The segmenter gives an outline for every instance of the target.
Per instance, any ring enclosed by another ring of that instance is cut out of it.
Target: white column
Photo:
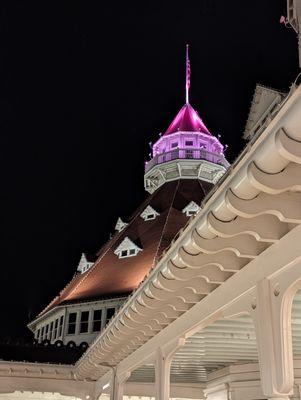
[[[185,344],[185,338],[179,338],[163,347],[159,347],[156,352],[155,371],[155,382],[156,400],[169,400],[170,394],[170,371],[172,360],[174,355],[178,350],[181,347]]]
[[[129,372],[118,374],[118,371],[114,370],[112,376],[111,383],[110,400],[121,400],[123,399],[124,387],[125,383],[130,376],[131,373]]]
[[[291,309],[291,305],[284,300],[285,293],[281,293],[278,288],[273,286],[269,280],[265,279],[257,284],[257,294],[252,304],[252,316],[254,321],[258,346],[259,362],[263,394],[269,399],[287,399],[293,392],[294,375],[292,346],[291,329]]]

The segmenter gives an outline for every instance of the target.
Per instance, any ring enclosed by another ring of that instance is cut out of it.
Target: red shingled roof
[[[168,128],[164,135],[168,135],[179,131],[200,132],[211,135],[209,131],[198,114],[191,105],[187,102],[181,109]]]
[[[78,273],[56,298],[45,308],[41,314],[61,304],[79,302],[109,296],[125,295],[137,288],[151,268],[155,265],[158,258],[177,233],[186,223],[188,218],[182,212],[183,208],[192,200],[199,204],[212,187],[210,183],[197,180],[178,180],[166,183],[146,199],[132,216],[127,226],[120,232],[115,234],[113,238],[100,249],[96,263],[88,271],[83,274]],[[143,249],[136,256],[120,259],[113,253],[126,236]],[[139,216],[149,204],[160,214],[153,220],[145,221]]]

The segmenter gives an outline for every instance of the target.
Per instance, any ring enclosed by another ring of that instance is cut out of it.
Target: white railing
[[[158,154],[145,165],[145,172],[147,172],[156,165],[158,165],[170,161],[177,159],[191,159],[206,160],[213,163],[221,165],[228,169],[229,165],[223,154],[213,153],[203,149],[193,148],[187,148],[183,149],[177,148],[165,153]]]

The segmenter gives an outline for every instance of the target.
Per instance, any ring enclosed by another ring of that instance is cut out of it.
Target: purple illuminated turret
[[[198,114],[188,102],[181,109],[166,131],[153,146],[152,149],[153,157],[156,157],[157,155],[177,150],[178,152],[179,158],[204,158],[211,162],[215,162],[214,154],[219,155],[217,156],[223,155],[224,147],[217,138],[212,135],[207,128]],[[202,157],[199,149],[203,150]]]
[[[161,179],[157,173],[158,170],[165,180],[174,179],[178,176],[174,168],[180,171],[179,177],[183,179],[187,173],[187,180],[195,176],[199,179],[201,179],[200,171],[196,173],[198,169],[202,168],[203,174],[203,178],[208,181],[215,183],[217,175],[219,177],[225,172],[229,165],[224,156],[224,146],[220,143],[219,139],[212,135],[203,122],[196,110],[190,105],[189,100],[190,76],[191,72],[187,46],[186,53],[186,103],[180,110],[164,134],[156,141],[152,147],[152,159],[145,163],[145,180],[147,190],[151,192],[154,187],[158,187],[161,183]]]

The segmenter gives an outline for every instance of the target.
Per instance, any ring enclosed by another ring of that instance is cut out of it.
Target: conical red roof
[[[204,124],[202,120],[192,106],[187,102],[181,109],[167,130],[163,135],[168,135],[180,131],[201,132],[206,134],[211,135],[209,131]]]

